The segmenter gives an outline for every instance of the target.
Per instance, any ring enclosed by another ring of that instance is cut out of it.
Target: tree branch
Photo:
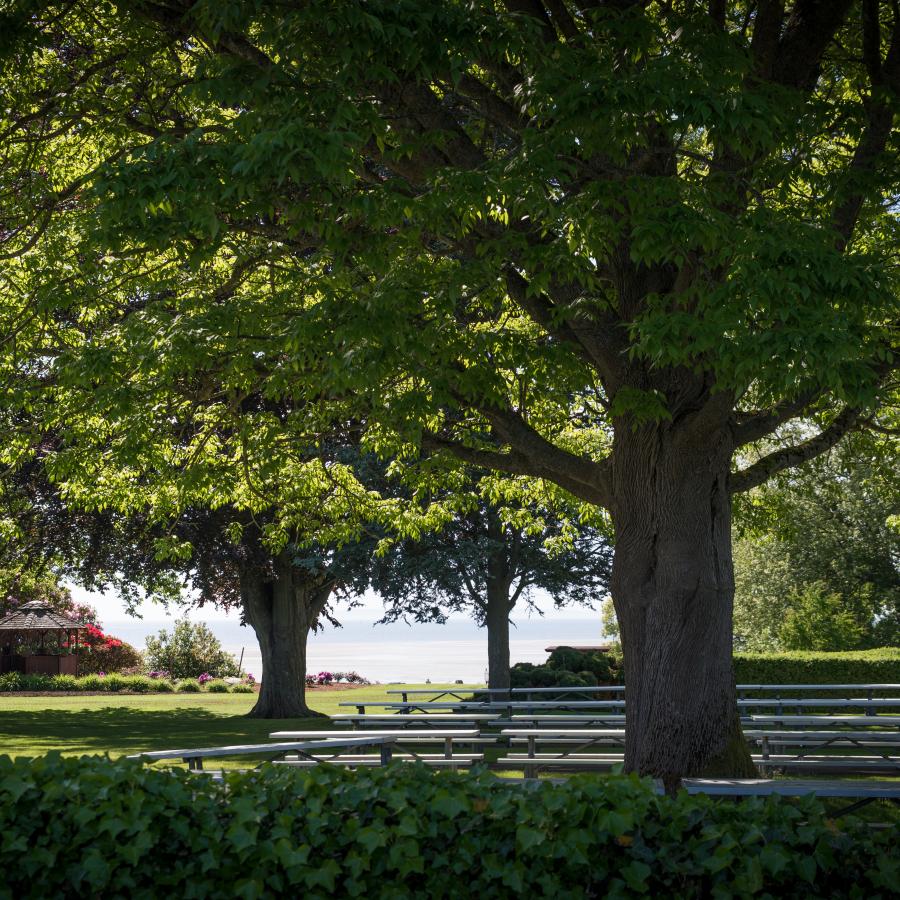
[[[546,294],[530,292],[530,282],[511,266],[506,268],[506,284],[509,295],[533,320],[550,334],[573,347],[583,361],[598,371],[608,390],[613,391],[620,380],[620,360],[611,340],[604,341],[600,336],[601,328],[599,324],[586,320],[583,316],[571,313],[569,304],[554,303]],[[558,297],[565,291],[562,285],[554,285],[554,292]]]
[[[856,407],[847,407],[819,434],[799,444],[776,451],[764,457],[746,469],[732,474],[729,479],[729,491],[735,493],[746,491],[763,483],[779,472],[806,462],[833,448],[856,424],[863,410]]]
[[[544,0],[544,5],[550,14],[551,23],[555,25],[561,35],[565,38],[567,42],[573,42],[579,40],[580,34],[577,25],[566,7],[564,0]]]
[[[585,481],[583,472],[579,477],[573,477],[574,463],[599,468],[600,464],[572,455],[546,442],[547,446],[566,459],[570,470],[568,474],[558,468],[530,459],[524,454],[515,450],[509,453],[469,447],[461,443],[427,432],[422,439],[422,448],[431,452],[443,451],[451,454],[461,461],[480,468],[505,472],[509,474],[549,479],[577,497],[604,507],[609,506],[611,493],[605,483],[605,471],[594,485]]]
[[[458,88],[460,93],[474,101],[482,115],[507,129],[518,132],[524,129],[528,124],[527,118],[523,117],[517,109],[496,93],[479,79],[469,74],[464,74],[460,77]]]
[[[539,25],[541,39],[546,43],[557,41],[556,32],[545,9],[540,0],[504,0],[505,7],[511,13],[521,15],[530,19]]]
[[[485,406],[481,406],[477,409],[487,418],[497,436],[528,461],[536,475],[552,480],[575,495],[601,506],[607,507],[611,504],[612,492],[605,466],[586,457],[576,455],[557,446],[542,436],[514,411]]]
[[[773,79],[780,84],[805,91],[812,90],[819,75],[822,57],[837,31],[846,18],[853,0],[796,0],[781,37],[773,66]]]
[[[869,8],[870,4],[863,5],[864,56],[871,83],[872,92],[866,107],[867,124],[846,169],[848,187],[834,211],[833,222],[839,236],[838,247],[842,250],[852,237],[865,197],[864,187],[865,177],[875,166],[879,158],[884,152],[892,132],[896,102],[889,94],[900,89],[900,15],[896,15],[892,28],[891,43],[883,64],[880,60],[880,27],[877,17],[877,6],[874,11]]]
[[[807,391],[795,399],[791,400],[786,400],[768,409],[749,414],[738,421],[733,430],[736,448],[760,439],[772,433],[781,425],[788,421],[801,415],[817,397],[821,396],[822,391],[817,389]]]

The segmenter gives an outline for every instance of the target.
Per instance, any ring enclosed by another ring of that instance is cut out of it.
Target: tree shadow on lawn
[[[331,723],[321,719],[250,719],[242,715],[222,716],[205,709],[187,707],[159,710],[109,706],[101,709],[0,711],[0,753],[16,756],[33,756],[56,750],[68,755],[108,752],[112,756],[156,750],[210,747],[235,744],[266,743],[270,732],[289,729],[326,729]]]

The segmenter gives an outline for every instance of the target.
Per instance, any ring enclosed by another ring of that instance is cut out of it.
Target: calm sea
[[[372,681],[422,683],[426,681],[452,682],[459,678],[468,683],[479,683],[485,680],[487,664],[487,633],[468,621],[451,621],[444,625],[407,625],[400,623],[373,626],[367,622],[349,622],[341,628],[330,627],[310,637],[308,648],[308,671],[355,671]],[[546,658],[546,646],[556,644],[601,644],[599,614],[596,618],[526,619],[511,629],[511,657],[513,662],[543,662]],[[226,648],[238,657],[243,650],[243,667],[257,678],[263,677],[260,653],[252,630],[232,620],[208,620],[208,624]],[[171,629],[172,620],[150,621],[146,620],[109,622],[109,631],[142,649],[146,635],[164,628]]]

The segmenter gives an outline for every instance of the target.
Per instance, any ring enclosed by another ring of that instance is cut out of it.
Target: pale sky
[[[90,592],[70,584],[73,596],[77,602],[88,603],[97,610],[100,620],[109,631],[114,632],[114,622],[134,623],[141,620],[128,615],[118,593],[111,591],[106,593]],[[551,600],[544,592],[536,591],[535,596],[537,603],[544,613],[544,621],[568,621],[599,617],[599,599],[593,612],[588,607],[576,605],[555,609]],[[340,621],[375,622],[382,616],[382,605],[380,599],[374,592],[368,592],[362,596],[362,605],[348,610],[345,604],[337,604],[338,617]],[[184,608],[174,606],[167,612],[162,606],[146,601],[137,610],[143,620],[155,622],[182,617]],[[197,621],[239,621],[239,613],[236,609],[228,612],[207,604],[201,609],[190,609],[190,618]],[[530,616],[523,605],[513,618],[525,620],[536,616]]]

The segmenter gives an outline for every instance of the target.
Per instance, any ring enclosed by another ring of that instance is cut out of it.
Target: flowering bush
[[[117,672],[127,669],[143,669],[143,657],[134,647],[118,638],[107,634],[96,624],[87,624],[87,630],[80,633],[78,641],[79,655],[79,669],[81,674]]]
[[[153,670],[148,673],[148,677],[155,679],[164,679],[168,680],[171,679],[171,674],[168,670],[163,669],[159,670]]]
[[[243,677],[243,682],[247,684],[251,685],[255,684],[255,677],[250,673],[245,673]]]
[[[205,685],[207,682],[212,681],[214,677],[207,672],[202,672],[204,673],[200,674],[197,680],[201,685]]]

